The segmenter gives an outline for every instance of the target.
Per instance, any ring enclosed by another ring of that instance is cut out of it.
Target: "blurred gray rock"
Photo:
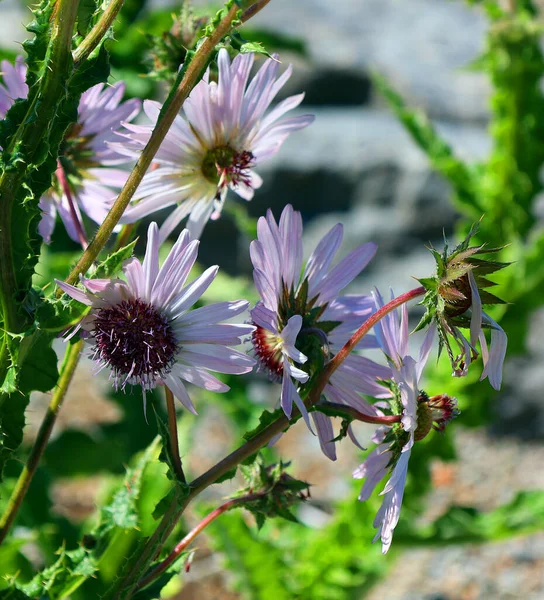
[[[366,76],[372,69],[382,73],[412,102],[423,107],[433,116],[450,119],[481,120],[487,118],[488,83],[484,75],[466,70],[467,66],[481,53],[487,22],[482,12],[460,1],[440,0],[343,0],[337,3],[326,0],[275,0],[251,21],[251,26],[271,29],[301,38],[307,42],[314,74],[317,80],[323,79],[323,72],[332,69],[348,69]],[[349,87],[350,82],[348,77],[343,84]]]

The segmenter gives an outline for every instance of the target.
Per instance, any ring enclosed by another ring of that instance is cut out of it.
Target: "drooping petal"
[[[334,461],[337,459],[335,442],[331,441],[334,439],[334,435],[331,418],[317,411],[313,411],[311,414],[314,422],[319,440],[320,446],[323,452],[330,460]]]

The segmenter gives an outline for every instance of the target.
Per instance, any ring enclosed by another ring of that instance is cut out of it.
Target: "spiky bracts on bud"
[[[289,475],[286,471],[290,464],[281,462],[269,465],[265,464],[260,454],[251,466],[240,466],[243,475],[247,482],[247,486],[235,494],[235,498],[250,495],[257,498],[244,504],[245,508],[254,514],[258,527],[262,527],[267,517],[279,517],[296,522],[296,517],[290,512],[291,508],[307,500],[310,496],[309,489],[310,485],[306,482],[298,480]]]
[[[184,0],[178,12],[172,15],[172,27],[160,35],[145,34],[150,46],[147,61],[150,67],[149,76],[154,79],[166,81],[172,85],[176,79],[180,65],[185,62],[188,52],[193,50],[209,20],[207,17],[196,17],[188,0]]]
[[[506,267],[510,264],[481,257],[499,251],[503,248],[487,248],[484,244],[471,246],[471,240],[478,230],[478,223],[471,228],[467,236],[451,253],[446,242],[442,254],[431,247],[430,250],[436,262],[437,271],[434,277],[418,279],[427,290],[422,303],[427,309],[416,330],[421,329],[432,322],[436,322],[439,339],[439,353],[446,348],[455,376],[466,375],[469,365],[479,354],[475,347],[479,339],[484,362],[487,362],[487,346],[482,329],[486,328],[501,332],[500,350],[495,358],[495,367],[500,363],[501,368],[506,344],[504,332],[486,313],[482,312],[482,305],[504,304],[503,300],[491,293],[486,289],[496,285],[486,277]],[[501,377],[495,370],[494,376],[490,378],[491,384],[498,389]],[[459,328],[470,329],[470,341],[462,334]],[[452,339],[457,344],[458,352],[452,348]]]

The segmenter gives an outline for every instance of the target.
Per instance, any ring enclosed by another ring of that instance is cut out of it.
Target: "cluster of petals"
[[[124,83],[119,82],[111,86],[97,84],[82,94],[78,108],[78,120],[67,132],[67,137],[71,136],[79,152],[85,155],[84,162],[90,166],[67,175],[77,217],[81,222],[81,210],[96,223],[101,223],[107,213],[116,194],[116,190],[121,189],[128,176],[127,172],[116,167],[128,161],[126,156],[120,154],[107,144],[117,138],[115,131],[125,122],[132,120],[140,110],[140,101],[135,98],[121,103],[125,88]],[[78,233],[68,198],[61,185],[53,185],[40,199],[39,206],[42,211],[42,218],[39,225],[39,232],[46,242],[50,241],[58,212],[70,237],[75,241],[79,240]],[[16,99],[28,97],[28,87],[25,82],[27,66],[19,56],[13,66],[7,61],[2,61],[1,65],[4,85],[0,85],[0,118],[3,118]]]
[[[116,167],[128,162],[127,157],[119,153],[108,144],[116,138],[116,130],[120,128],[122,122],[131,121],[140,112],[140,100],[132,99],[122,102],[125,86],[122,81],[110,86],[99,83],[88,90],[80,97],[77,122],[68,132],[75,131],[76,139],[81,140],[81,145],[78,151],[84,151],[88,162],[91,166],[80,169],[76,158],[75,165],[78,171],[74,179],[68,178],[77,217],[81,223],[81,211],[98,224],[102,223],[120,189],[122,188],[128,177],[128,171]],[[60,186],[52,186],[42,197],[39,204],[43,214],[39,227],[40,233],[45,241],[49,243],[58,212],[69,235],[74,241],[78,241],[78,233],[65,190]]]
[[[257,329],[253,336],[255,351],[262,367],[282,380],[281,406],[287,416],[291,416],[293,402],[297,406],[311,430],[308,413],[299,393],[299,386],[308,381],[308,373],[302,368],[309,358],[297,348],[297,339],[303,332],[303,322],[310,306],[301,306],[285,320],[284,312],[292,312],[293,307],[285,306],[286,298],[297,296],[303,285],[307,287],[307,297],[312,309],[321,309],[319,320],[311,325],[309,333],[318,335],[328,356],[335,353],[349,338],[351,334],[373,311],[372,299],[366,296],[349,295],[339,296],[340,292],[362,271],[375,254],[376,244],[370,243],[360,245],[331,269],[331,264],[342,242],[343,232],[340,223],[332,228],[318,244],[302,271],[302,216],[289,205],[283,210],[278,224],[270,211],[257,222],[258,239],[251,242],[250,253],[254,269],[254,282],[262,300],[250,312]],[[347,359],[335,373],[323,393],[333,401],[351,405],[364,412],[376,412],[356,392],[383,391],[375,382],[376,375],[389,375],[389,368],[379,366],[364,358],[353,355]],[[336,457],[330,418],[314,410],[312,416],[316,425],[322,449],[331,460]],[[339,324],[328,333],[319,329],[319,321],[334,321]],[[363,345],[373,346],[373,339],[370,335]]]
[[[8,60],[3,60],[0,64],[3,84],[0,83],[0,119],[4,118],[8,110],[12,106],[16,99],[26,98],[28,94],[28,87],[25,81],[26,77],[26,66],[22,57],[18,56],[13,66]]]
[[[244,200],[251,200],[255,189],[261,186],[262,180],[253,168],[276,153],[290,133],[305,127],[313,121],[314,116],[304,115],[282,118],[284,114],[300,104],[305,94],[288,97],[267,113],[267,109],[291,74],[290,66],[278,77],[279,62],[275,59],[268,59],[248,85],[249,77],[254,60],[254,54],[238,54],[231,62],[226,49],[220,49],[218,56],[218,82],[210,81],[208,72],[192,91],[183,106],[184,116],[178,115],[155,156],[153,168],[144,178],[124,216],[122,222],[130,223],[166,207],[178,205],[167,218],[161,228],[161,240],[166,238],[182,219],[189,216],[187,227],[194,239],[199,238],[208,219],[219,215],[229,187]],[[126,125],[125,141],[114,146],[119,152],[135,158],[139,155],[150,137],[162,106],[154,101],[145,101],[143,108],[152,125]]]
[[[372,440],[377,446],[354,472],[353,476],[357,479],[366,479],[358,499],[364,501],[370,497],[378,483],[390,472],[390,477],[381,493],[383,501],[374,521],[374,525],[378,530],[374,540],[381,539],[383,553],[387,552],[391,544],[394,530],[398,522],[405,488],[409,460],[414,441],[414,435],[417,428],[417,405],[419,393],[419,381],[431,350],[434,334],[434,325],[427,333],[419,352],[417,360],[408,354],[408,317],[406,303],[401,310],[400,320],[396,310],[384,317],[375,327],[375,334],[379,345],[388,360],[392,380],[399,392],[402,406],[401,425],[408,438],[397,457],[391,450],[391,444],[384,440],[390,428],[386,425],[378,428]],[[384,305],[381,295],[377,291],[374,296],[376,311]]]
[[[82,279],[85,290],[57,281],[62,290],[78,301],[90,306],[90,310],[80,325],[87,334],[87,339],[96,351],[96,324],[104,312],[123,303],[141,302],[162,317],[174,341],[175,349],[170,360],[165,360],[163,368],[144,373],[144,377],[133,377],[134,368],[125,373],[113,373],[117,385],[140,384],[145,390],[165,383],[188,410],[195,412],[184,381],[215,392],[226,392],[230,388],[208,371],[232,374],[242,374],[251,371],[255,362],[251,357],[230,347],[240,344],[242,338],[253,331],[253,326],[245,324],[221,323],[242,313],[248,306],[247,301],[221,302],[190,310],[216,277],[218,267],[211,267],[190,283],[185,283],[196,260],[199,244],[198,240],[191,241],[187,229],[182,232],[161,267],[159,267],[159,236],[156,222],[149,226],[146,253],[142,263],[135,257],[124,263],[123,270],[126,279]],[[153,331],[143,331],[149,335],[139,348],[130,348],[136,361],[145,361],[148,351],[161,351]],[[112,367],[98,354],[95,358],[102,361],[101,367]]]

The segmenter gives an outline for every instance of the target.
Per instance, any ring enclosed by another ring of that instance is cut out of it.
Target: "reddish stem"
[[[174,562],[178,559],[181,554],[194,539],[212,522],[221,515],[236,505],[239,504],[256,500],[262,497],[263,493],[256,493],[229,500],[209,514],[201,521],[177,544],[169,555],[151,571],[148,575],[138,582],[137,589],[145,587],[157,578],[161,574]]]
[[[75,228],[76,228],[78,237],[84,251],[87,247],[88,243],[85,231],[82,223],[77,213],[66,174],[59,159],[57,162],[58,167],[56,173],[57,178],[68,201],[70,212]]]
[[[350,416],[355,420],[368,423],[382,425],[391,425],[401,421],[401,415],[380,416],[378,415],[369,415],[362,413],[353,407],[339,403],[329,402],[324,402],[316,406],[317,411],[321,408],[327,409],[328,408],[332,409]],[[324,414],[328,414],[325,409]]]
[[[328,364],[326,370],[329,378],[351,352],[363,337],[384,317],[393,310],[406,303],[426,293],[426,289],[421,286],[398,296],[383,306],[368,318],[346,343]]]

